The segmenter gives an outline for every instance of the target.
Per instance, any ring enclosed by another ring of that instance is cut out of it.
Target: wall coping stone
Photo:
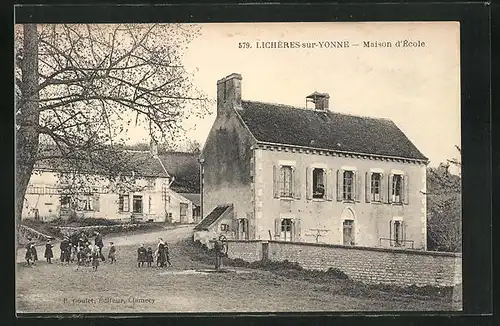
[[[323,244],[317,243],[299,242],[295,242],[272,240],[244,240],[228,239],[227,242],[254,243],[254,242],[269,243],[285,244],[290,245],[301,245],[317,247],[336,248],[355,250],[360,250],[382,252],[408,254],[420,255],[452,257],[457,258],[462,258],[462,253],[447,252],[431,251],[426,251],[414,249],[400,248],[387,248],[377,247],[355,246],[351,246],[336,244]]]

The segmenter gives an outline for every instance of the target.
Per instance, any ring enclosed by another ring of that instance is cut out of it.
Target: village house
[[[171,189],[171,185],[175,179],[168,171],[157,151],[156,147],[153,143],[151,151],[125,151],[126,159],[134,168],[131,174],[122,176],[119,182],[112,181],[94,168],[89,168],[78,172],[76,176],[74,172],[70,172],[60,160],[51,159],[38,162],[33,172],[26,192],[22,218],[46,221],[73,216],[77,218],[101,218],[125,221],[143,221],[181,223],[194,223],[192,201]],[[75,179],[86,180],[77,185],[73,184]]]
[[[335,244],[350,246],[383,247],[402,247],[426,250],[426,167],[428,160],[393,122],[387,119],[364,117],[338,113],[329,108],[329,94],[315,92],[306,97],[306,108],[298,108],[285,105],[241,100],[242,78],[240,74],[231,74],[217,82],[217,116],[201,153],[202,173],[202,205],[205,217],[195,228],[194,239],[204,243],[222,234],[231,239],[253,239]],[[308,102],[314,104],[308,109]]]

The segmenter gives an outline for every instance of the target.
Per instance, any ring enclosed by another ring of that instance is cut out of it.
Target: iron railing
[[[379,238],[379,242],[381,246],[383,241],[387,241],[389,242],[389,246],[394,247],[407,247],[405,243],[409,243],[411,245],[411,249],[414,249],[414,240],[402,240],[390,238]]]

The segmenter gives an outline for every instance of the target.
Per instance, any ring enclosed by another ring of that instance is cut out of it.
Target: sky
[[[340,113],[391,119],[429,160],[431,167],[459,155],[454,145],[460,145],[460,81],[459,58],[459,26],[457,22],[367,23],[279,23],[201,24],[201,35],[189,44],[183,60],[186,70],[193,74],[193,83],[212,99],[216,100],[216,81],[232,73],[240,73],[242,77],[242,99],[278,103],[301,107],[305,106],[305,97],[315,91],[330,93],[330,110]],[[211,114],[200,120],[191,119],[184,124],[188,130],[187,136],[203,144],[215,119],[216,108],[214,103]],[[315,48],[257,48],[257,43],[271,41],[315,43]],[[321,47],[319,42],[347,42],[349,47]],[[397,41],[411,40],[418,47],[397,47]],[[364,42],[391,44],[391,47],[365,47]],[[252,48],[239,48],[242,42],[248,42]]]

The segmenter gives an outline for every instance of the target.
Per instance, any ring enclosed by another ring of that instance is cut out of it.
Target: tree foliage
[[[427,225],[428,231],[428,250],[434,250],[456,252],[461,252],[462,245],[461,218],[461,180],[460,175],[461,167],[461,163],[460,159],[447,160],[447,163],[442,163],[436,168],[429,167],[427,170],[427,211],[428,221]],[[450,173],[450,164],[458,169],[458,175]],[[461,152],[459,147],[457,146],[459,153]]]
[[[15,29],[16,85],[16,217],[20,219],[25,192],[34,166],[41,160],[62,159],[77,171],[90,165],[112,176],[117,176],[127,166],[120,157],[120,148],[128,139],[128,133],[133,125],[146,128],[154,141],[167,143],[183,132],[182,121],[192,115],[201,116],[207,112],[208,101],[206,96],[192,85],[191,77],[182,64],[182,55],[187,45],[199,32],[195,26],[175,24],[133,25],[29,25],[17,25]]]

